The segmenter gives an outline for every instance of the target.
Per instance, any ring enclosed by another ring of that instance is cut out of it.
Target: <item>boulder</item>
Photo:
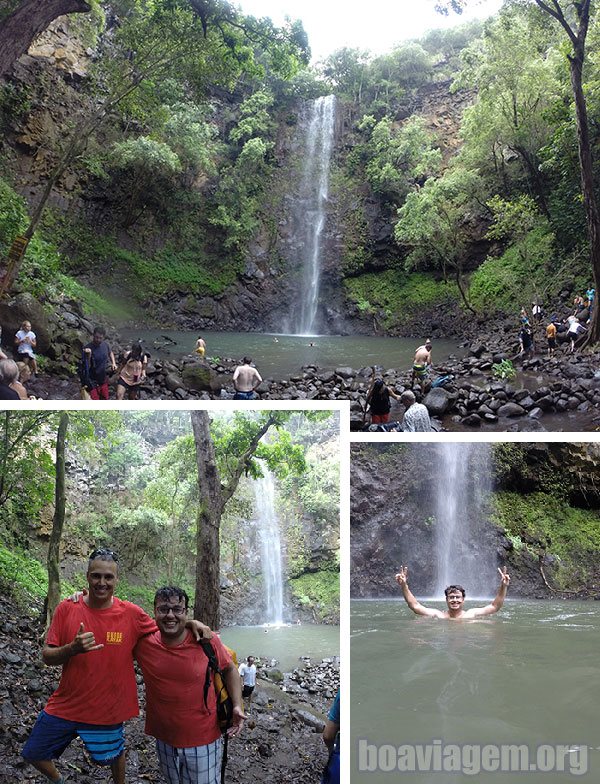
[[[516,403],[508,402],[499,408],[497,412],[498,416],[503,417],[513,417],[522,416],[526,413],[524,408]]]
[[[209,365],[198,362],[184,366],[182,373],[182,378],[186,387],[197,391],[208,391],[216,394],[220,394],[222,387],[222,381],[212,369]]]
[[[428,393],[423,402],[432,416],[443,416],[449,408],[451,395],[442,388],[435,388]]]
[[[36,334],[37,342],[35,352],[44,354],[51,344],[50,329],[48,319],[41,304],[30,293],[21,293],[8,302],[0,302],[0,323],[2,327],[2,344],[12,348],[14,344],[14,336],[21,327],[22,321],[27,320],[31,322],[33,332]]]

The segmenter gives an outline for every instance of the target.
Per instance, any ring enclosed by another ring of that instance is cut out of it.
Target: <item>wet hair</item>
[[[96,548],[90,555],[88,561],[88,571],[89,571],[92,561],[97,560],[109,562],[114,562],[117,566],[118,571],[118,555],[113,551],[107,548]]]
[[[242,360],[242,364],[246,364],[250,365],[252,361],[253,360],[249,357],[244,357]]]
[[[17,380],[19,375],[19,371],[16,361],[9,359],[0,360],[0,381],[8,386]]]
[[[156,591],[154,599],[154,605],[156,606],[159,601],[167,601],[174,598],[180,601],[184,601],[185,609],[188,610],[189,598],[186,592],[180,588],[172,586],[167,586],[161,588]]]
[[[413,392],[407,389],[401,396],[401,403],[407,408],[416,402],[416,398]]]
[[[106,330],[101,326],[95,326],[93,331],[93,335],[97,335],[103,337],[101,338],[105,338],[106,334]]]
[[[451,585],[446,588],[444,592],[446,597],[452,592],[459,592],[461,593],[463,598],[465,597],[466,593],[464,588],[460,585]]]

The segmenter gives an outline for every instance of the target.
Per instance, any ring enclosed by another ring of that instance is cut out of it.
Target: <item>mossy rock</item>
[[[48,319],[41,304],[30,293],[21,293],[7,303],[0,303],[0,323],[3,327],[2,342],[5,346],[14,347],[14,335],[21,327],[22,322],[26,320],[31,321],[32,329],[36,336],[36,353],[46,353],[51,343]]]
[[[198,391],[205,391],[220,394],[222,387],[222,382],[220,378],[210,366],[204,363],[198,362],[185,366],[182,372],[182,378],[186,388]]]

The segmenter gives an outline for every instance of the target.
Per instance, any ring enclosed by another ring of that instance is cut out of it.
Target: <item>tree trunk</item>
[[[196,459],[198,471],[199,505],[197,523],[196,585],[195,590],[194,617],[214,629],[218,629],[220,624],[220,524],[223,508],[221,485],[211,434],[208,411],[191,411],[191,417],[196,449]]]
[[[69,420],[69,412],[61,411],[60,416],[56,442],[55,506],[53,524],[49,544],[47,560],[48,578],[48,592],[45,604],[46,616],[45,621],[46,632],[48,629],[54,612],[60,600],[59,551],[65,517],[66,498],[65,493],[65,443]]]
[[[570,59],[571,81],[575,99],[576,116],[582,191],[587,223],[594,287],[598,292],[600,281],[600,216],[594,190],[592,153],[589,135],[589,128],[586,103],[582,85],[582,75],[584,54],[582,41],[581,47]],[[598,306],[596,303],[592,310],[590,327],[585,345],[595,345],[600,339],[600,322],[598,318]]]
[[[62,15],[73,13],[85,13],[91,10],[90,4],[84,0],[23,0],[17,9],[0,23],[0,78],[8,74],[15,61],[26,52],[35,38],[48,27],[53,20]]]

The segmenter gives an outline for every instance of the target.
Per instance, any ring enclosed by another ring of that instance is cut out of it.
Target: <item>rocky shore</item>
[[[316,664],[305,659],[292,673],[280,673],[275,666],[262,667],[244,731],[230,742],[226,781],[232,784],[251,784],[255,782],[297,782],[301,784],[318,781],[327,757],[321,734],[326,716],[339,684],[339,661],[330,659]],[[56,686],[58,669],[43,666],[40,656],[41,627],[35,619],[21,612],[5,597],[0,597],[0,659],[2,674],[0,683],[0,782],[39,782],[41,776],[21,759],[20,752],[38,713]],[[127,781],[131,784],[160,780],[153,740],[143,733],[143,718],[136,718],[126,723],[127,765]],[[60,767],[67,781],[88,784],[98,781],[98,768],[89,763],[79,742],[74,742],[61,758]],[[138,674],[140,705],[143,713],[144,703],[142,677]]]
[[[541,326],[537,330],[537,353],[530,359],[515,358],[518,351],[514,319],[498,319],[494,321],[470,323],[466,331],[470,339],[461,346],[465,353],[437,363],[434,344],[433,358],[434,376],[453,376],[449,383],[428,393],[422,401],[445,430],[541,431],[546,430],[589,431],[600,427],[600,386],[599,353],[570,353],[566,342],[559,343],[554,357],[546,357],[546,343]],[[78,399],[81,391],[75,369],[82,346],[90,340],[93,326],[74,301],[55,303],[51,318],[33,297],[24,292],[0,307],[0,320],[3,325],[5,340],[16,331],[24,318],[30,319],[38,336],[38,350],[42,357],[42,373],[28,385],[29,393],[43,399]],[[234,395],[232,373],[240,358],[203,360],[193,354],[177,359],[152,357],[147,367],[147,379],[140,389],[140,399],[193,400],[232,400]],[[297,373],[285,379],[265,379],[257,390],[258,398],[264,400],[350,400],[352,430],[368,428],[369,418],[366,412],[366,397],[373,371],[372,367],[341,367],[326,371],[315,365],[306,365]],[[399,394],[410,386],[410,368],[378,368],[386,383]],[[513,360],[517,374],[515,380],[504,380],[494,376],[494,366],[507,359]],[[112,349],[118,357],[127,347],[110,328]],[[390,420],[401,420],[404,410],[395,403]]]

